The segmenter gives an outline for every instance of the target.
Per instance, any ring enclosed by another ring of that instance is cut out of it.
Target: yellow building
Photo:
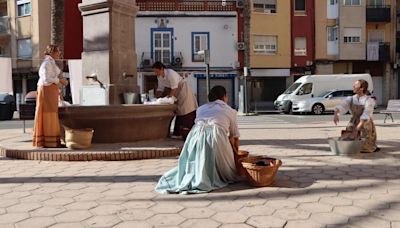
[[[249,54],[251,73],[253,79],[252,92],[252,109],[259,110],[264,108],[268,108],[280,93],[285,90],[286,86],[293,81],[290,77],[291,57],[291,0],[251,0],[250,27],[250,39]]]
[[[396,1],[392,0],[347,0],[345,1],[329,0],[327,1],[315,1],[316,61],[316,73],[321,74],[344,73],[370,73],[373,77],[375,91],[374,92],[378,99],[378,104],[385,103],[388,99],[397,95],[397,89],[391,85],[396,84],[393,78],[394,61],[396,54],[395,50],[396,12]]]
[[[0,0],[0,56],[12,58],[12,64],[14,87],[14,92],[22,96],[17,96],[17,102],[23,100],[23,97],[28,91],[36,89],[38,67],[40,66],[41,59],[43,59],[43,52],[45,48],[50,42],[50,30],[51,24],[50,20],[51,10],[51,1],[47,0]]]

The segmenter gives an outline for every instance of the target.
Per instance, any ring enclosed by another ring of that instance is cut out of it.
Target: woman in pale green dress
[[[224,187],[238,179],[235,166],[233,150],[237,150],[239,142],[238,138],[239,134],[237,124],[237,111],[227,105],[227,97],[225,88],[221,86],[215,86],[211,90],[208,96],[209,102],[198,108],[194,126],[187,137],[178,162],[178,166],[167,172],[161,177],[155,189],[158,193],[179,193],[183,194],[192,193],[202,193],[207,192]]]

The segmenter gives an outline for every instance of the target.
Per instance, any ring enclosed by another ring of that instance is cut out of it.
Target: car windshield
[[[295,83],[291,85],[284,93],[285,94],[290,94],[294,92],[301,84],[302,83]]]

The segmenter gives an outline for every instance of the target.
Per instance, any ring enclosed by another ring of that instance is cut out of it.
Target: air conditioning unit
[[[264,9],[264,13],[272,14],[270,13],[272,13],[271,9]]]
[[[142,66],[145,67],[151,67],[151,59],[144,59],[142,62]]]
[[[171,64],[172,66],[181,67],[182,65],[182,58],[180,57],[175,57],[172,62]]]
[[[237,50],[245,50],[245,43],[243,42],[237,42]]]
[[[244,1],[246,0],[237,0],[236,3],[236,8],[244,8],[245,2]]]

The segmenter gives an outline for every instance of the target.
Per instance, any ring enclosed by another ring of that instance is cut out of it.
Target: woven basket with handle
[[[66,146],[71,149],[83,149],[88,148],[91,146],[94,130],[90,128],[84,129],[75,129],[65,128],[65,136]]]
[[[239,160],[246,171],[246,176],[249,182],[252,186],[261,187],[267,186],[271,184],[274,180],[274,178],[278,169],[282,164],[281,160],[273,158],[262,156],[250,156],[248,157],[242,158]],[[256,165],[260,162],[266,164],[266,166]]]

